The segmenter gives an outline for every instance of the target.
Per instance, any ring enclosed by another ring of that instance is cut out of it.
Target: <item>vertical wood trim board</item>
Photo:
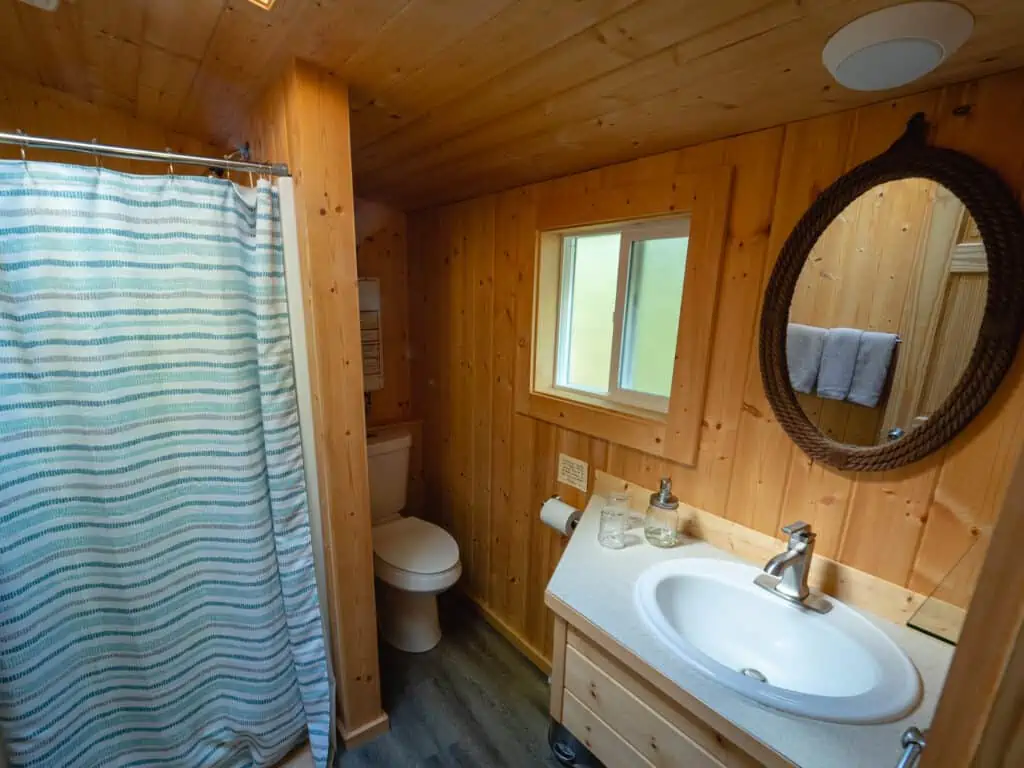
[[[784,435],[765,400],[757,360],[757,325],[763,289],[784,239],[815,196],[842,173],[888,147],[915,111],[927,112],[937,144],[967,151],[1000,172],[1014,190],[1024,190],[1024,160],[1017,138],[1024,129],[1024,70],[701,145],[410,214],[410,319],[416,415],[424,420],[424,488],[438,519],[456,534],[467,569],[465,581],[472,596],[530,646],[550,653],[553,627],[542,600],[544,588],[565,542],[537,520],[541,500],[556,492],[580,506],[585,496],[554,479],[558,452],[573,454],[599,469],[645,487],[656,487],[659,476],[668,475],[683,502],[772,536],[789,520],[804,518],[818,529],[821,554],[924,595],[931,593],[969,549],[971,558],[939,592],[942,600],[966,607],[1013,467],[1024,441],[1024,357],[1020,358],[989,406],[947,449],[909,468],[880,474],[841,473],[812,463]],[[533,284],[529,280],[537,242],[536,220],[586,194],[613,195],[665,187],[674,176],[731,165],[733,178],[718,300],[696,466],[685,466],[515,413],[515,377],[528,376]],[[480,297],[479,274],[493,275],[493,296]],[[970,115],[955,115],[955,107],[970,103]]]
[[[296,210],[306,306],[305,318],[311,345],[311,370],[325,554],[328,574],[329,619],[343,739],[354,738],[387,722],[381,708],[363,393],[351,163],[347,86],[324,72],[302,62],[294,62],[266,96],[252,118],[254,150],[259,154],[289,163],[295,180]]]

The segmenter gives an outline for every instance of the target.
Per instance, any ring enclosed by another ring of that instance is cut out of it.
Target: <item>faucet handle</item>
[[[782,527],[781,531],[785,534],[791,537],[796,537],[802,534],[812,535],[811,526],[810,524],[803,521],[796,521]]]

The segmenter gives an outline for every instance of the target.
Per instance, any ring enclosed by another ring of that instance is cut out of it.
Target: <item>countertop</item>
[[[640,618],[633,604],[633,588],[640,573],[654,563],[677,558],[712,558],[745,562],[702,541],[686,538],[676,548],[660,549],[646,543],[640,529],[633,529],[634,541],[623,550],[610,550],[599,545],[597,538],[599,511],[605,500],[597,494],[593,495],[547,587],[547,592],[573,609],[655,670],[729,721],[798,766],[806,768],[886,768],[897,764],[901,755],[900,736],[911,724],[925,730],[932,720],[954,650],[952,646],[904,626],[897,625],[857,609],[893,639],[905,651],[918,670],[923,684],[923,696],[917,708],[907,718],[886,724],[858,725],[830,723],[797,716],[765,707],[700,674],[666,647]]]

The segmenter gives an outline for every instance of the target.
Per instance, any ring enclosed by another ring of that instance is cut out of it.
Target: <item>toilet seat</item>
[[[440,592],[454,584],[462,573],[457,543],[449,533],[438,526],[415,517],[405,517],[374,527],[372,533],[375,558],[375,572],[378,578],[398,589],[415,592]]]
[[[456,583],[462,572],[462,567],[460,562],[453,567],[442,572],[434,574],[421,574],[400,569],[389,564],[375,556],[374,568],[376,577],[396,589],[408,592],[430,594],[437,594],[444,591]]]

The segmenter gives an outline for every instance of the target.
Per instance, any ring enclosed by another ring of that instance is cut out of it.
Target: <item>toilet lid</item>
[[[406,517],[373,528],[373,542],[375,554],[390,565],[407,571],[424,574],[439,573],[454,567],[459,560],[458,544],[450,534],[438,526],[415,517]]]

